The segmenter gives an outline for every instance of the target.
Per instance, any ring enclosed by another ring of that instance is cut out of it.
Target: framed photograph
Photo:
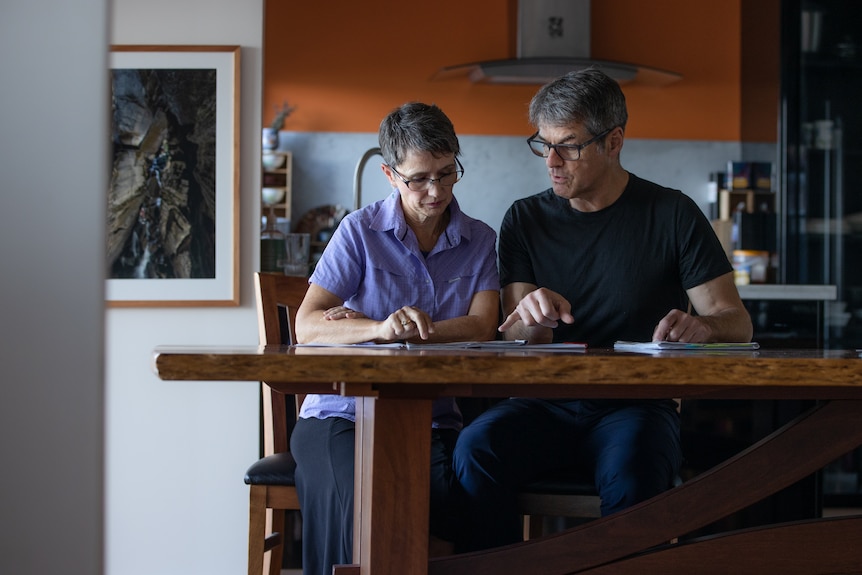
[[[230,306],[239,305],[239,172],[240,46],[111,46],[110,57],[112,167],[108,192],[106,250],[107,264],[106,297],[109,307]]]

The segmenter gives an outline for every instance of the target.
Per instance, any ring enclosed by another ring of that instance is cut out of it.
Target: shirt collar
[[[393,191],[383,202],[381,207],[370,223],[370,228],[375,231],[393,231],[396,237],[403,242],[408,229],[401,204],[401,198],[397,191]],[[450,214],[450,220],[444,232],[446,236],[449,247],[454,247],[460,244],[462,238],[469,240],[470,232],[469,226],[454,195],[448,207]]]

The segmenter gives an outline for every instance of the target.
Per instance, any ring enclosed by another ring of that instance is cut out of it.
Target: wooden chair
[[[278,575],[281,567],[284,541],[285,511],[300,510],[295,484],[295,461],[289,451],[288,403],[290,398],[274,390],[262,381],[263,404],[264,458],[252,465],[246,473],[245,482],[250,485],[249,546],[248,575],[266,574]],[[258,314],[259,340],[261,344],[287,344],[295,341],[295,316],[308,288],[307,278],[255,272],[255,290]],[[432,537],[429,546],[431,557],[451,554],[451,543]],[[358,573],[359,565],[337,565],[335,572],[347,575]],[[295,395],[295,410],[297,415],[305,395]],[[270,550],[269,567],[265,572],[265,553]],[[271,527],[267,536],[267,513],[271,514]]]
[[[263,398],[262,421],[264,456],[246,471],[245,483],[250,485],[248,562],[248,575],[280,574],[285,542],[286,511],[300,511],[299,501],[295,485],[295,461],[289,450],[289,435],[295,418],[293,414],[289,417],[290,406],[298,412],[303,396],[287,396],[272,389],[265,382],[261,382]],[[308,289],[307,278],[255,273],[255,292],[258,312],[259,340],[261,344],[285,344],[295,341],[294,321],[297,309]],[[266,552],[269,552],[269,563],[267,568]]]
[[[542,536],[545,531],[544,519],[548,516],[587,521],[601,517],[601,499],[591,478],[572,475],[547,478],[536,481],[527,486],[518,496],[518,506],[524,518],[524,540]],[[682,479],[676,476],[671,487],[676,487],[682,483]]]
[[[544,521],[546,517],[560,517],[581,520],[589,520],[601,517],[601,500],[591,477],[567,476],[551,477],[535,481],[523,489],[518,495],[518,507],[524,518],[524,540],[542,536],[544,532]]]

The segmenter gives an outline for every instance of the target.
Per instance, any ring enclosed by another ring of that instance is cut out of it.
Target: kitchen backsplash
[[[484,221],[497,231],[505,212],[514,200],[539,192],[550,187],[543,160],[530,154],[524,137],[479,136],[459,135],[466,175],[455,187],[455,194],[463,210],[468,214]],[[776,162],[776,144],[747,144],[732,142],[626,139],[621,158],[623,167],[639,176],[668,187],[679,189],[694,199],[706,215],[709,208],[709,174],[725,169],[729,160]],[[293,214],[296,221],[309,210],[328,204],[341,205],[352,211],[354,204],[354,183],[357,164],[366,150],[377,147],[377,135],[372,133],[322,133],[281,131],[279,149],[293,151]],[[369,158],[361,177],[361,206],[387,196],[391,191],[380,169],[382,158],[378,155]]]

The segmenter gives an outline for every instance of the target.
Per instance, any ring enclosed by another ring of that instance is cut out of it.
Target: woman
[[[338,227],[314,270],[306,296],[296,315],[297,341],[343,343],[408,341],[431,342],[494,340],[499,311],[499,281],[496,263],[496,234],[489,226],[462,213],[453,194],[453,186],[465,172],[458,158],[461,149],[451,121],[437,106],[413,102],[396,109],[381,122],[378,139],[384,161],[382,171],[394,191],[389,197],[348,215]],[[352,564],[355,399],[333,395],[308,395],[291,438],[291,449],[297,461],[297,487],[303,512],[303,570],[305,575],[330,575],[333,564]],[[463,421],[453,398],[441,398],[434,403],[431,459],[431,533],[451,540],[447,509],[451,476],[451,452]]]

